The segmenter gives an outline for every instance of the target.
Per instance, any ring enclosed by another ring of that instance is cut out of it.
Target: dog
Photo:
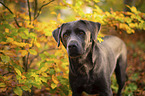
[[[82,92],[85,92],[89,94],[98,94],[101,96],[112,96],[113,94],[111,88],[111,81],[110,77],[114,71],[115,69],[115,73],[117,80],[117,82],[119,86],[117,96],[121,96],[121,92],[123,87],[124,87],[126,79],[127,55],[127,51],[125,43],[120,39],[118,37],[112,36],[107,36],[103,37],[104,42],[98,43],[97,41],[97,37],[99,30],[100,32],[101,25],[100,23],[91,21],[83,20],[77,20],[79,21],[75,21],[62,24],[59,28],[56,29],[52,32],[53,36],[57,43],[59,48],[60,42],[61,42],[66,49],[68,54],[69,60],[69,79],[70,85],[72,92],[72,96],[81,96]]]

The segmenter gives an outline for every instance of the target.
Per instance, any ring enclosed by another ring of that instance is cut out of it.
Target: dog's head
[[[77,20],[79,21],[75,21],[67,23],[62,24],[61,27],[58,28],[53,31],[53,36],[57,42],[59,47],[60,43],[60,41],[62,42],[64,46],[67,50],[69,56],[72,57],[76,57],[84,54],[89,47],[92,43],[92,41],[96,40],[97,39],[97,35],[100,29],[101,24],[97,22],[88,21],[84,20]]]

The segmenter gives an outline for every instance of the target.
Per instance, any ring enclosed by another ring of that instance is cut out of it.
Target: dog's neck
[[[90,72],[94,67],[94,64],[92,58],[93,52],[92,54],[92,49],[94,45],[92,42],[91,46],[88,47],[90,48],[88,48],[86,53],[81,56],[74,58],[69,57],[70,67],[70,69],[69,69],[71,73],[75,76],[82,75],[84,76],[85,75],[89,76]]]

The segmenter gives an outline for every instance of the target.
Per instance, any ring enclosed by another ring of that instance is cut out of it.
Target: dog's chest
[[[83,87],[85,92],[90,93],[94,93],[95,92],[94,87],[95,89],[95,86],[93,82],[90,82],[83,85]]]
[[[100,90],[98,82],[95,80],[93,79],[97,79],[90,76],[88,77],[89,76],[84,76],[79,78],[78,78],[76,82],[77,84],[78,86],[79,84],[78,88],[82,88],[83,90],[84,91],[89,94],[94,94],[98,93],[98,90]],[[81,80],[81,81],[80,82],[80,80]]]
[[[90,80],[90,81],[85,83],[83,86],[85,92],[89,94],[97,94],[100,89],[96,81],[94,81]]]

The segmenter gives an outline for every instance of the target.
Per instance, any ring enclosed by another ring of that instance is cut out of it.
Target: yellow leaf
[[[132,29],[128,29],[127,32],[129,34],[134,33],[136,32]]]
[[[60,82],[56,79],[58,78],[54,75],[52,75],[52,80],[56,85]]]
[[[105,12],[105,15],[110,16],[110,14],[107,10],[107,12]]]
[[[47,67],[42,67],[39,71],[41,72],[39,73],[46,71],[47,69]]]
[[[101,8],[100,10],[100,7],[96,5],[95,6],[95,12],[98,12],[96,13],[101,14],[103,12]]]
[[[137,13],[137,11],[136,7],[133,6],[130,8],[132,12]]]
[[[128,15],[132,15],[134,13],[128,12],[125,13]]]
[[[33,28],[35,27],[31,24],[32,25],[27,25],[28,28]]]
[[[5,30],[6,33],[9,33],[9,29],[7,27]]]
[[[58,86],[54,83],[51,83],[51,88],[53,89],[57,87]]]
[[[5,87],[6,85],[4,83],[0,83],[0,87]]]
[[[60,20],[61,16],[60,12],[57,17],[57,20]]]
[[[4,80],[5,82],[5,80],[9,80],[12,79],[13,75],[9,75],[7,76],[3,76]]]
[[[33,2],[35,0],[29,0],[29,2]]]
[[[133,27],[134,29],[135,25],[134,23],[130,23],[129,25],[132,29]]]
[[[51,12],[51,14],[56,15],[56,12],[52,11],[54,12]]]
[[[101,38],[97,38],[97,39],[99,42],[100,43],[104,40]]]
[[[33,43],[27,45],[30,47],[32,47]]]
[[[128,25],[124,23],[120,23],[119,27],[122,29],[127,30],[128,30],[129,26]]]
[[[44,88],[49,91],[50,91],[50,88]]]
[[[68,74],[63,74],[63,78],[69,79],[67,78],[69,77]]]
[[[30,88],[26,86],[22,86],[21,88],[26,91],[32,92],[31,91],[31,89]]]
[[[129,7],[131,11],[137,14],[138,13],[139,13],[136,8],[137,7],[133,6],[131,7],[127,5],[128,9]]]
[[[14,93],[15,93],[20,96],[22,96],[22,89],[18,86],[14,89]]]
[[[35,55],[38,53],[33,49],[29,49],[28,52],[29,50],[30,54]]]
[[[7,44],[7,42],[2,42],[4,41],[0,42],[0,44],[5,45],[3,44]]]
[[[10,57],[5,55],[1,55],[1,60],[6,63],[8,63],[10,61]]]
[[[7,87],[4,88],[0,88],[1,89],[0,92],[0,93],[5,92],[6,92],[7,88]]]
[[[49,76],[45,73],[42,73],[43,78],[44,77],[48,77]]]
[[[19,25],[22,26],[23,24],[24,23],[20,22]]]
[[[132,29],[131,32],[134,33],[136,32]]]
[[[8,37],[6,41],[7,42],[11,43],[12,41],[13,43],[14,39],[9,37]]]
[[[12,43],[12,44],[16,44],[15,45],[23,47],[27,45],[27,43],[20,43],[15,41],[13,42]]]
[[[23,76],[22,75],[22,79],[25,79],[27,77]]]
[[[63,72],[67,71],[65,69],[65,68],[62,67],[60,63],[57,63],[58,68]]]
[[[18,75],[22,76],[21,71],[19,69],[15,68],[15,70]]]
[[[36,42],[34,43],[39,49],[41,45],[39,44],[41,43]]]
[[[21,54],[21,56],[24,56],[28,54],[27,50],[19,50],[19,51]]]
[[[12,56],[18,56],[12,51],[4,50],[0,50],[1,53],[2,51],[5,55]]]

